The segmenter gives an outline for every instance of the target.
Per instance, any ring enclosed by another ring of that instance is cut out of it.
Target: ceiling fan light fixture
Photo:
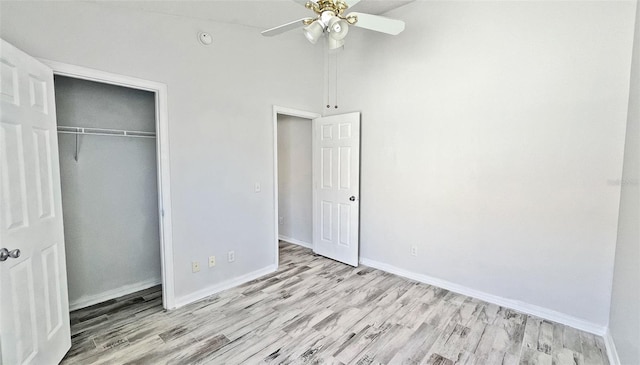
[[[349,29],[347,21],[338,17],[332,17],[328,23],[328,28],[329,36],[335,40],[341,40],[345,38],[347,34]]]
[[[316,44],[318,40],[322,37],[324,30],[324,26],[322,25],[320,21],[316,20],[317,21],[314,21],[310,24],[304,27],[303,30],[305,36],[312,44]]]
[[[340,49],[344,46],[345,42],[343,39],[335,39],[331,37],[327,37],[327,39],[328,49],[332,51]]]

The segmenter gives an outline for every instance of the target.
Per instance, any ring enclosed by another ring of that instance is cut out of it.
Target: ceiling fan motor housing
[[[333,0],[318,0],[317,3],[311,1],[307,2],[305,6],[318,14],[322,14],[323,12],[330,11],[339,16],[348,8],[348,5],[344,2],[340,0],[335,1]]]

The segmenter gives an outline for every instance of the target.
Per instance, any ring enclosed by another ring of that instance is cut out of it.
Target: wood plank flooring
[[[355,268],[315,255],[308,249],[281,242],[280,251],[280,266],[277,272],[173,311],[163,311],[160,286],[71,313],[73,344],[62,364],[405,364],[451,365],[456,364],[572,364],[583,365],[608,364],[603,338],[558,324],[363,266]]]

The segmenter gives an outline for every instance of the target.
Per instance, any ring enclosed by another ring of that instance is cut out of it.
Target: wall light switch
[[[256,182],[255,185],[255,189],[254,187],[255,193],[259,193],[261,190],[261,186],[259,182]]]
[[[215,256],[210,256],[209,259],[209,267],[214,267],[216,264],[216,260]]]

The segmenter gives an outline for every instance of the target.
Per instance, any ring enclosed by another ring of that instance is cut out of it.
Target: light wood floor
[[[302,247],[281,243],[279,270],[275,273],[168,313],[162,309],[160,287],[154,288],[71,313],[73,346],[62,364],[256,364],[261,363],[288,364],[440,364],[608,364],[602,338],[561,325],[366,267],[353,268],[316,255]]]

